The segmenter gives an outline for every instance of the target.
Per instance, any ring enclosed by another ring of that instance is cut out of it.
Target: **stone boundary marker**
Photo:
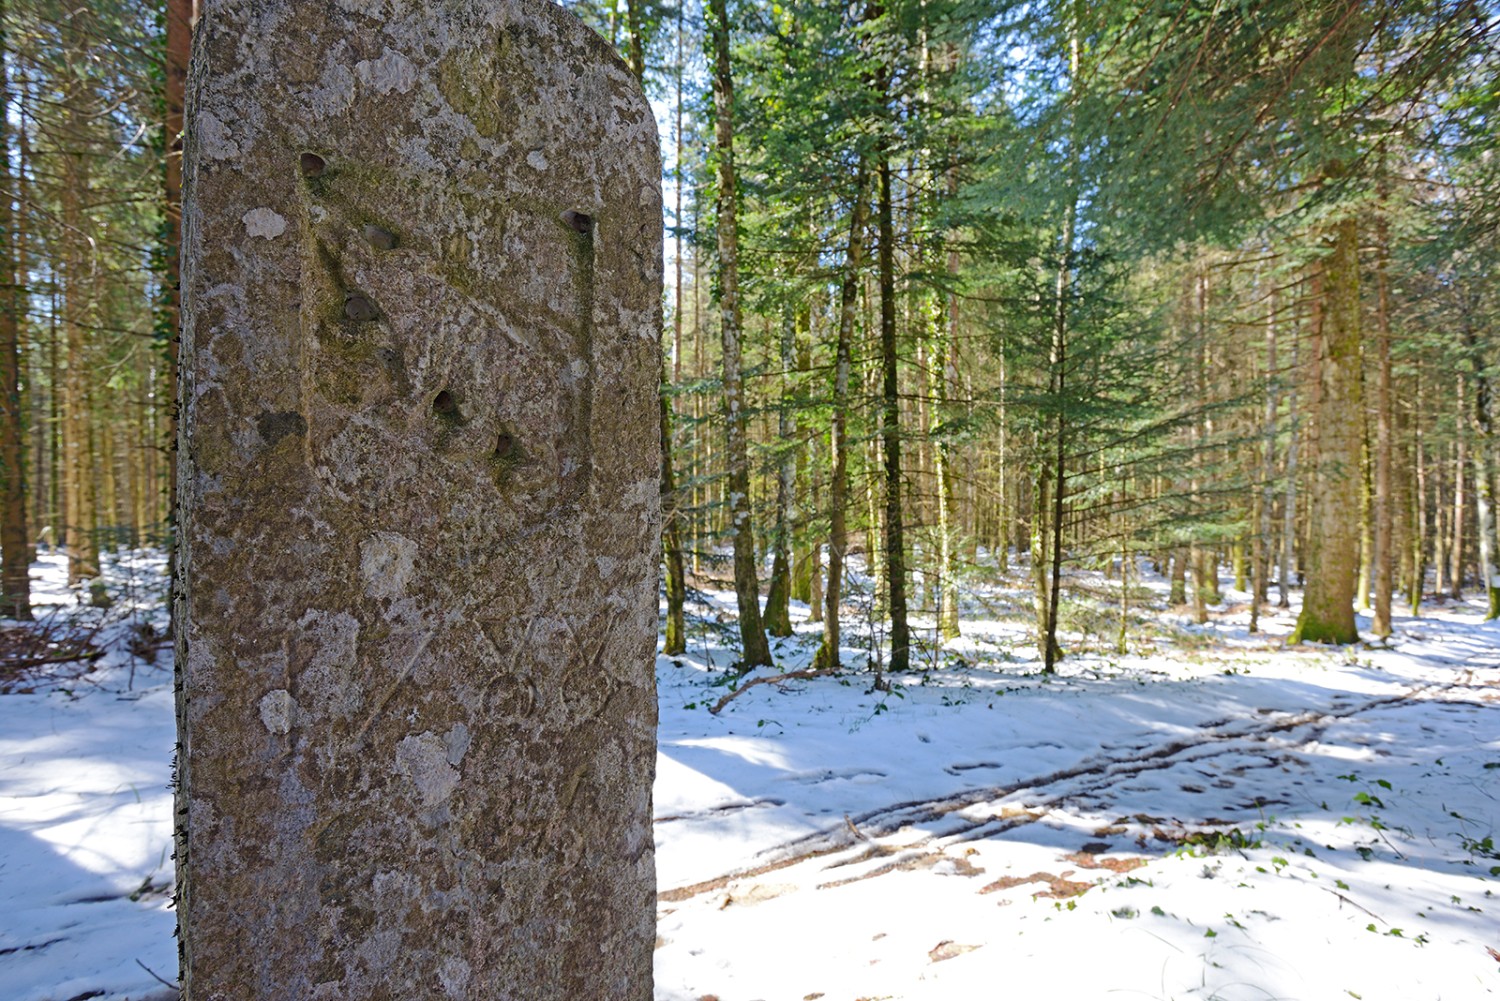
[[[178,861],[182,979],[188,1001],[435,998],[606,1001],[650,999],[655,902],[650,797],[654,769],[661,225],[660,163],[653,113],[623,62],[568,12],[540,0],[205,0],[194,47],[186,136],[180,463]]]

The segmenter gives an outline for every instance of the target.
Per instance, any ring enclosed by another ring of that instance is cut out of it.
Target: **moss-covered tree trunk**
[[[1333,225],[1330,251],[1322,261],[1321,348],[1318,369],[1319,398],[1313,424],[1318,460],[1310,486],[1306,588],[1303,606],[1291,642],[1354,643],[1358,638],[1353,604],[1359,557],[1362,419],[1358,234],[1357,220],[1350,216]]]

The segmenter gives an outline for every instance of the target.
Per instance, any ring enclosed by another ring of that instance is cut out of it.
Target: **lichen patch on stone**
[[[293,721],[296,704],[290,693],[284,689],[277,689],[266,694],[259,702],[260,717],[267,730],[273,734],[284,735],[290,731]]]
[[[448,751],[442,739],[428,730],[420,734],[407,736],[396,746],[396,771],[411,781],[424,807],[430,809],[440,805],[450,797],[458,785],[460,773],[449,761]]]
[[[393,598],[404,594],[413,574],[417,546],[415,542],[396,533],[376,532],[360,544],[360,570],[367,595],[377,598]]]
[[[359,61],[355,67],[355,74],[361,84],[383,95],[388,94],[393,90],[403,93],[409,92],[416,83],[417,73],[415,65],[400,52],[387,48],[379,59]]]
[[[204,111],[198,116],[198,138],[202,152],[212,159],[229,159],[240,156],[240,146],[231,138],[228,128],[210,112]]]
[[[245,213],[242,218],[247,234],[251,237],[262,237],[268,239],[273,239],[282,235],[287,227],[286,219],[278,213],[268,207],[258,207]]]

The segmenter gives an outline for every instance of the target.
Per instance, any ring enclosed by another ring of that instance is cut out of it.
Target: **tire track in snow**
[[[1106,791],[1135,776],[1237,752],[1264,755],[1277,735],[1309,727],[1299,744],[1316,739],[1332,723],[1383,708],[1440,698],[1446,693],[1473,692],[1478,686],[1463,682],[1417,684],[1401,692],[1351,705],[1293,713],[1264,721],[1241,717],[1215,721],[1194,737],[1169,740],[1124,757],[1091,756],[1066,768],[1000,785],[967,789],[949,796],[901,802],[846,817],[837,825],[790,841],[761,853],[766,862],[657,894],[660,902],[679,902],[720,889],[737,880],[753,878],[821,858],[828,858],[827,870],[884,858],[890,860],[865,875],[872,876],[892,871],[945,845],[992,837],[1040,819],[1071,800]],[[936,828],[919,838],[882,846],[878,841],[922,824]],[[999,813],[981,818],[960,816],[964,811],[995,803]],[[1023,795],[1027,802],[1000,805]]]

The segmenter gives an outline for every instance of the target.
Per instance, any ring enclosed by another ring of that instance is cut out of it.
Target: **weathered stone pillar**
[[[661,204],[655,120],[630,72],[592,31],[545,0],[205,0],[195,46],[187,128],[182,370],[178,859],[182,976],[188,1001],[484,999],[610,1001],[649,998],[655,911],[650,795],[654,765]]]

